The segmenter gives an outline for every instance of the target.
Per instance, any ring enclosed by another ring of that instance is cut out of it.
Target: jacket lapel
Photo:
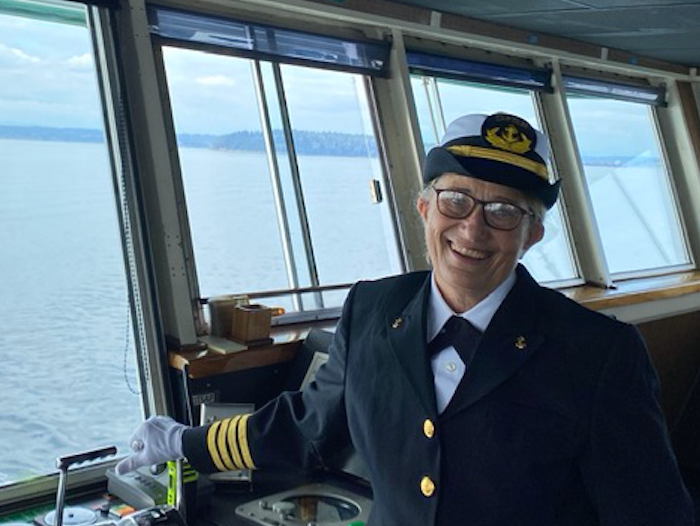
[[[436,412],[435,394],[432,375],[426,349],[426,327],[427,305],[430,287],[430,274],[426,273],[412,274],[412,283],[400,282],[400,289],[393,294],[388,306],[385,322],[389,346],[396,357],[422,405],[424,410],[432,413]]]
[[[538,307],[539,287],[523,266],[519,266],[517,282],[496,313],[483,336],[472,362],[447,408],[442,414],[443,418],[462,411],[495,389],[513,375],[521,366],[527,362],[543,341],[543,337],[536,327]]]

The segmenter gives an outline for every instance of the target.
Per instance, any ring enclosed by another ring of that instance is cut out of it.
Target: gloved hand
[[[166,416],[152,416],[138,427],[130,439],[132,453],[116,465],[115,470],[117,474],[121,475],[139,468],[182,458],[182,435],[187,427]]]

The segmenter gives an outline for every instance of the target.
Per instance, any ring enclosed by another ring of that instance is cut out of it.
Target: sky
[[[244,59],[170,47],[164,49],[164,61],[177,129],[190,133],[227,133],[241,129],[248,130],[260,129],[260,118],[251,61]],[[285,89],[286,103],[289,109],[292,125],[296,129],[350,133],[371,133],[369,126],[358,118],[359,108],[366,104],[356,75],[297,66],[282,65],[281,71]],[[271,64],[267,63],[262,68],[267,103],[273,110],[278,106]]]
[[[101,118],[94,66],[87,30],[79,27],[45,22],[12,16],[0,15],[0,124],[101,128]]]
[[[0,125],[27,125],[61,127],[102,128],[102,123],[97,82],[87,28],[0,14]],[[250,60],[175,48],[165,48],[163,53],[177,133],[223,134],[243,130],[260,130],[260,119]],[[281,71],[293,128],[305,130],[373,134],[364,93],[359,76],[325,70],[283,65]],[[647,109],[636,104],[638,111],[622,111],[616,106],[578,104],[572,111],[579,138],[591,155],[603,155],[613,150],[628,155],[654,147],[654,137],[649,132]],[[451,100],[445,103],[457,111],[472,112],[476,108],[492,111],[500,108],[493,96],[470,93],[469,101]],[[266,85],[265,94],[273,116],[273,127],[279,128],[278,100],[274,90],[269,87],[274,85],[271,66],[263,63],[263,76]]]
[[[85,28],[26,19],[14,16],[0,15],[0,124],[100,128],[99,95],[88,33]],[[260,121],[249,60],[166,47],[165,54],[168,81],[176,103],[175,112],[179,132],[220,134],[260,128]],[[289,104],[295,127],[300,129],[364,134],[367,124],[357,119],[357,106],[363,103],[352,75],[314,70],[297,66],[282,66]],[[311,92],[323,93],[326,97],[308,97]],[[276,99],[273,94],[268,96],[272,105]]]
[[[85,28],[45,22],[0,14],[0,124],[100,128],[101,124],[98,87],[88,33]],[[235,131],[261,128],[252,78],[250,61],[173,48],[165,51],[169,84],[181,103],[176,109],[180,131],[188,133],[229,133]],[[289,106],[294,108],[295,126],[302,129],[363,133],[365,124],[357,120],[358,97],[355,82],[349,75],[288,66],[283,67]],[[323,98],[307,96],[312,90],[330,95]]]

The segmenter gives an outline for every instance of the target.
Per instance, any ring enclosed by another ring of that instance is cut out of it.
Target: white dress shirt
[[[431,277],[431,289],[428,304],[427,331],[427,342],[432,341],[449,318],[454,315],[460,316],[466,319],[480,331],[484,332],[502,302],[515,283],[516,277],[513,271],[507,279],[479,303],[464,313],[454,313],[443,298],[435,281],[434,273]],[[434,379],[438,411],[442,413],[449,403],[466,371],[466,367],[453,345],[449,346],[431,357],[431,363]]]

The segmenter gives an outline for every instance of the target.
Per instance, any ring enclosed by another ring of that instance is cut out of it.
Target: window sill
[[[631,323],[638,323],[673,316],[700,309],[700,271],[694,271],[654,277],[630,280],[619,282],[613,290],[591,285],[587,285],[558,289],[566,296],[589,308]],[[291,360],[296,352],[296,346],[305,336],[310,324],[301,326],[275,327],[272,334],[274,341],[271,345],[248,349],[244,348],[237,352],[222,354],[209,349],[190,351],[170,351],[169,356],[170,367],[182,370],[187,368],[190,377],[195,378],[235,371]]]
[[[661,276],[629,280],[617,283],[613,290],[590,285],[558,289],[566,296],[591,309],[604,312],[623,320],[636,323],[670,316],[700,309],[700,271],[693,271]]]
[[[169,366],[180,371],[186,371],[191,380],[218,374],[229,373],[291,361],[296,354],[300,343],[305,339],[311,327],[322,328],[332,330],[337,320],[333,319],[312,323],[293,325],[282,327],[273,327],[271,333],[272,341],[268,344],[250,347],[222,338],[217,338],[215,343],[208,337],[201,338],[202,348],[193,350],[170,349],[168,353]]]

